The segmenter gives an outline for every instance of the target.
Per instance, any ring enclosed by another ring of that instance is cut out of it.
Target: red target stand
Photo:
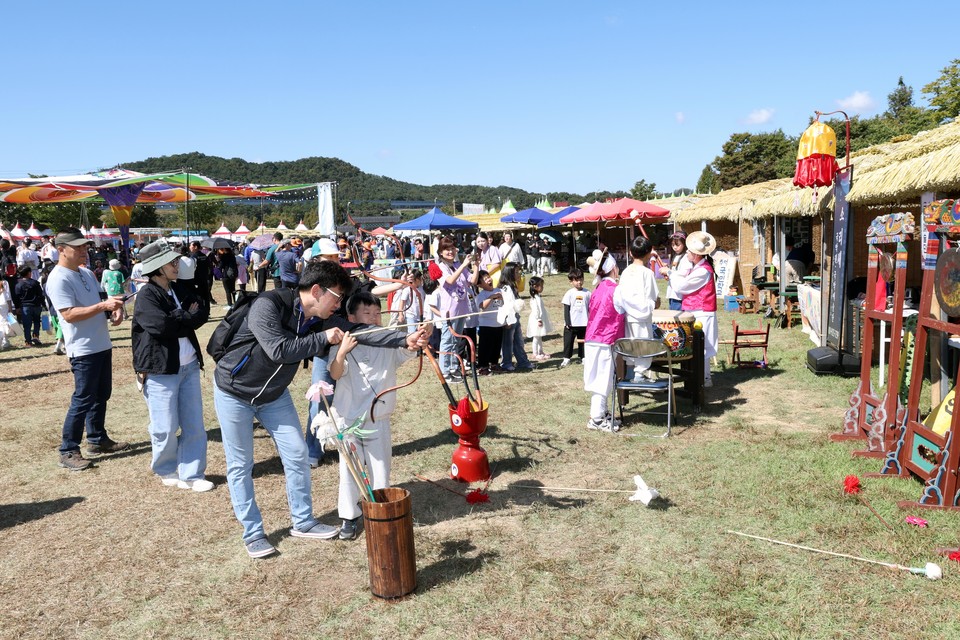
[[[452,456],[450,475],[454,480],[468,483],[489,481],[491,473],[486,452],[479,444],[479,437],[486,431],[488,414],[488,404],[481,400],[481,404],[477,407],[466,397],[460,400],[456,408],[448,406],[451,428],[459,437],[458,446]]]

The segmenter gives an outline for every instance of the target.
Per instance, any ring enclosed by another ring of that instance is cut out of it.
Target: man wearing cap
[[[112,391],[112,346],[104,314],[108,313],[114,326],[121,322],[122,297],[109,298],[102,291],[94,274],[83,266],[86,262],[88,241],[78,229],[68,226],[56,235],[55,244],[59,252],[58,264],[51,272],[47,281],[47,294],[59,316],[67,352],[75,382],[75,389],[63,425],[59,466],[76,471],[87,469],[92,463],[81,455],[80,444],[85,426],[87,435],[87,451],[91,456],[126,450],[129,443],[114,441],[108,437],[105,427],[106,406]]]
[[[284,238],[282,232],[276,232],[273,237],[274,239],[273,243],[267,250],[264,256],[258,267],[259,270],[268,269],[273,281],[275,290],[283,287],[280,276],[279,264],[277,260],[277,253]]]

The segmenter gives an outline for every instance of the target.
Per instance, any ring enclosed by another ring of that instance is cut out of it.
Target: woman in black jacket
[[[149,280],[137,293],[132,324],[132,342],[134,365],[148,407],[150,418],[149,430],[153,453],[151,467],[165,485],[200,491],[212,490],[213,483],[205,479],[207,440],[203,419],[200,377],[203,361],[195,330],[209,318],[209,308],[193,288],[177,284],[180,255],[161,240],[143,247],[139,254],[144,274]]]

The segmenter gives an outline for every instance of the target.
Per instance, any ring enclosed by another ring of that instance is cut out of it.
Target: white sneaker
[[[215,486],[212,482],[205,479],[197,479],[199,480],[187,481],[178,481],[177,486],[183,489],[191,489],[196,492],[204,492],[212,490]]]
[[[560,363],[558,368],[565,368],[570,365],[571,361],[569,358],[564,358]]]
[[[164,486],[178,486],[180,481],[177,473],[172,473],[164,476],[160,476],[161,481]]]

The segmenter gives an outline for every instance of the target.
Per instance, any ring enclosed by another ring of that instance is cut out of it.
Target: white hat
[[[686,247],[688,251],[698,255],[708,255],[716,251],[717,245],[715,238],[709,233],[701,231],[696,231],[689,234],[686,239]]]
[[[337,245],[331,240],[329,238],[323,237],[318,240],[313,246],[312,255],[316,256],[335,255],[339,255],[339,250]]]
[[[114,258],[109,261],[108,266],[110,270],[120,270],[121,268],[121,264],[119,260]]]

